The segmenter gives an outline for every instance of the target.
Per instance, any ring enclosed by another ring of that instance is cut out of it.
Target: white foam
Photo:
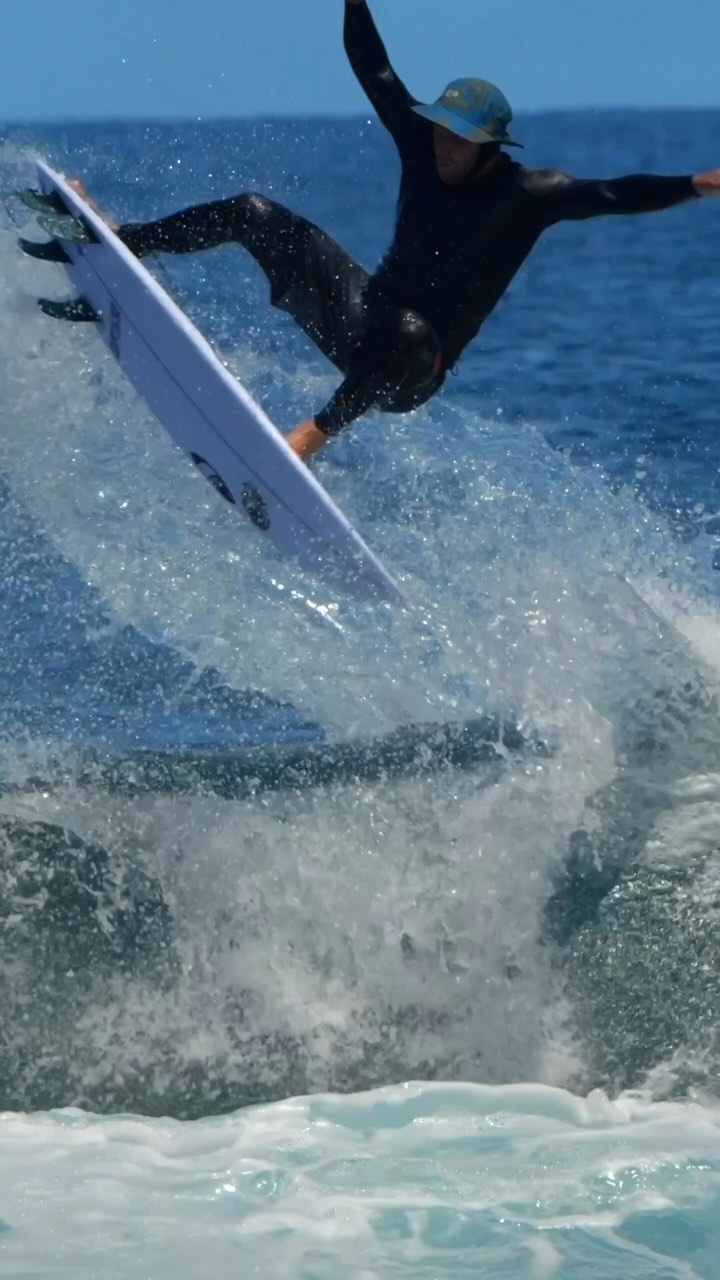
[[[118,1117],[103,1119],[72,1111],[30,1116],[6,1115],[0,1121],[0,1183],[5,1229],[0,1238],[2,1275],[170,1280],[199,1280],[240,1267],[243,1273],[292,1277],[476,1276],[485,1272],[544,1280],[556,1275],[709,1277],[717,1243],[720,1112],[690,1104],[653,1104],[627,1094],[612,1102],[599,1093],[582,1098],[534,1084],[504,1087],[410,1083],[368,1094],[297,1099],[196,1123]]]

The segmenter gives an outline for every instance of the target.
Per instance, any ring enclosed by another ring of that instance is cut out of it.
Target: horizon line
[[[301,112],[296,114],[284,113],[263,114],[175,115],[171,114],[147,115],[75,115],[48,117],[3,117],[0,113],[0,128],[75,125],[89,124],[98,125],[125,124],[191,124],[260,123],[377,120],[377,116],[360,112]],[[632,104],[608,104],[527,108],[515,112],[514,119],[553,115],[646,112],[683,112],[688,114],[704,112],[720,111],[720,103],[706,105],[662,103]]]

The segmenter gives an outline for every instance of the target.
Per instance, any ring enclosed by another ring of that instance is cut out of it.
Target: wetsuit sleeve
[[[604,215],[630,215],[664,210],[698,197],[690,176],[670,177],[640,174],[611,179],[577,179],[561,171],[549,170],[525,171],[523,184],[530,194],[540,200],[549,222],[584,219]]]
[[[350,372],[337,389],[324,409],[315,415],[314,421],[320,430],[332,437],[339,435],[344,429],[370,409],[376,403],[380,382],[369,375]]]
[[[386,50],[365,0],[346,0],[345,7],[344,36],[345,47],[352,69],[383,124],[387,128],[400,150],[407,141],[416,136],[422,125],[421,119],[410,110],[419,101],[412,97],[390,64]]]

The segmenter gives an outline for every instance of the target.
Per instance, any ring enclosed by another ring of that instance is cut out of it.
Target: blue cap
[[[419,104],[413,107],[414,111],[427,119],[472,142],[480,144],[492,143],[518,147],[523,145],[508,137],[507,127],[512,121],[512,111],[506,98],[498,88],[486,80],[474,78],[462,78],[450,83],[435,103],[427,105]]]

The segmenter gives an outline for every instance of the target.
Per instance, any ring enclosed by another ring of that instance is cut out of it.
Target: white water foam
[[[605,1280],[631,1275],[637,1280],[712,1280],[720,1243],[720,1113],[690,1104],[652,1104],[630,1094],[611,1102],[599,1092],[584,1098],[536,1085],[505,1087],[406,1084],[368,1094],[291,1100],[218,1119],[185,1124],[128,1117],[102,1119],[78,1112],[4,1116],[0,1122],[0,1185],[4,1218],[0,1242],[3,1275],[107,1280],[205,1280],[206,1276],[239,1274],[322,1280],[497,1276],[535,1280]]]

